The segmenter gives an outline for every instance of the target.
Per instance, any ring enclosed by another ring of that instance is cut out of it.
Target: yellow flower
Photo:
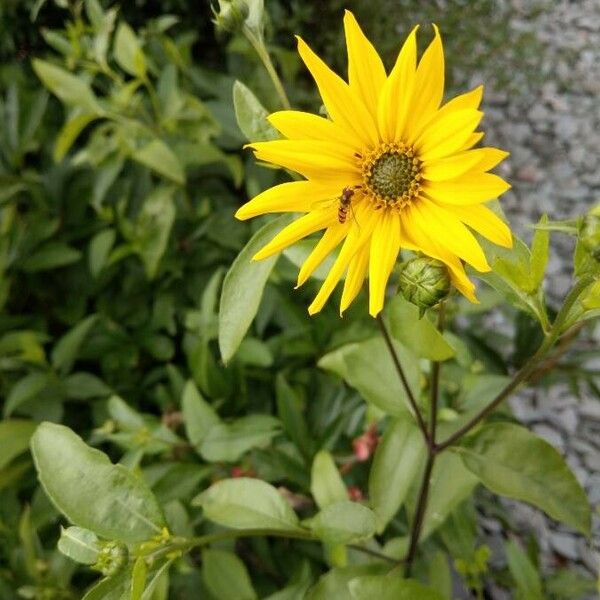
[[[453,285],[472,302],[476,302],[475,288],[465,272],[462,260],[481,272],[490,271],[485,255],[470,228],[500,246],[512,246],[511,230],[484,203],[498,197],[510,187],[502,178],[489,172],[509,154],[497,148],[473,148],[484,135],[476,130],[484,114],[478,109],[482,96],[482,86],[442,104],[444,84],[444,54],[439,30],[417,64],[416,26],[409,34],[389,75],[385,71],[382,61],[350,12],[346,11],[344,22],[348,56],[348,83],[331,71],[300,37],[297,50],[317,85],[329,118],[292,110],[273,113],[268,120],[286,139],[250,144],[257,158],[295,171],[306,179],[278,185],[261,193],[238,210],[235,217],[243,219],[274,212],[305,212],[255,255],[254,260],[263,259],[320,230],[326,230],[298,273],[298,286],[302,285],[329,254],[342,245],[326,278],[309,309],[310,315],[319,312],[345,273],[340,311],[344,311],[356,297],[369,273],[369,313],[375,317],[383,308],[387,283],[401,248],[412,250],[440,260],[448,266]]]

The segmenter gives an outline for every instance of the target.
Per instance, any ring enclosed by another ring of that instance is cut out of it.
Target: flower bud
[[[438,260],[428,257],[416,257],[403,264],[399,274],[400,291],[407,300],[419,307],[420,318],[426,310],[434,306],[447,297],[451,289],[450,277],[446,266]]]
[[[240,31],[245,21],[249,14],[249,9],[245,0],[219,0],[219,7],[218,12],[213,6],[212,10],[215,18],[213,21],[219,33],[235,33]]]
[[[594,214],[594,210],[589,212],[584,219],[580,231],[580,239],[583,246],[592,256],[596,261],[600,261],[600,214]]]
[[[104,576],[109,577],[114,575],[120,571],[128,563],[128,552],[127,548],[123,543],[115,541],[110,541],[103,544],[96,562],[93,566],[94,569],[100,571]]]

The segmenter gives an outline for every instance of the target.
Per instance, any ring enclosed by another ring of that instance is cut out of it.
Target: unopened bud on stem
[[[94,569],[100,571],[104,576],[109,577],[114,575],[124,568],[128,561],[128,552],[127,548],[123,543],[115,541],[109,541],[103,545],[99,553],[97,561],[93,566]]]
[[[420,317],[428,309],[434,306],[447,297],[451,289],[450,277],[446,266],[438,260],[428,257],[416,257],[402,264],[399,276],[400,291],[407,300],[419,307]]]
[[[580,240],[584,247],[592,256],[596,261],[600,261],[600,209],[596,208],[589,212],[584,219],[580,231]]]
[[[245,0],[219,0],[218,12],[213,6],[212,10],[215,17],[213,21],[216,27],[218,32],[235,33],[241,30],[245,21],[249,14],[249,9]]]

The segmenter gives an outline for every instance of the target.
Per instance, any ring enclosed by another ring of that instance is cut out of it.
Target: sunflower
[[[498,176],[489,172],[509,154],[499,149],[488,147],[474,148],[484,135],[476,130],[483,115],[479,108],[483,90],[482,86],[442,104],[444,85],[444,52],[439,30],[434,25],[434,38],[417,63],[417,26],[408,36],[388,76],[378,54],[348,10],[343,17],[348,55],[348,84],[336,74],[298,37],[299,55],[314,78],[329,118],[292,110],[273,113],[267,119],[286,139],[249,144],[256,158],[299,173],[305,180],[282,183],[263,192],[237,210],[236,217],[241,220],[268,213],[286,212],[305,213],[287,226],[254,256],[255,260],[267,258],[305,237],[324,229],[323,235],[305,261],[297,278],[300,287],[323,261],[341,246],[324,282],[309,309],[310,315],[320,311],[344,275],[340,313],[356,298],[368,274],[370,315],[375,316],[383,309],[387,283],[402,248],[437,259],[447,265],[453,285],[469,300],[476,303],[475,287],[465,273],[464,262],[482,273],[491,270],[485,256],[471,229],[499,246],[510,247],[513,241],[508,226],[483,204],[502,194],[511,186]]]

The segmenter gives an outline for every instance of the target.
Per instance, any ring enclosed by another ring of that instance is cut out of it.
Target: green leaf
[[[90,315],[81,321],[60,338],[54,347],[51,354],[51,361],[54,368],[64,374],[70,372],[77,357],[80,348],[92,328],[98,319],[98,315]]]
[[[124,570],[111,577],[106,577],[92,587],[85,595],[82,600],[124,600],[129,598],[131,586],[131,576],[130,572]]]
[[[147,571],[148,571],[145,557],[141,556],[137,558],[134,564],[132,572],[131,592],[129,600],[141,600],[146,585]]]
[[[170,187],[157,187],[145,200],[136,221],[133,243],[136,251],[142,259],[148,279],[152,279],[156,276],[161,259],[167,247],[171,229],[175,220],[176,212],[173,195],[175,191]]]
[[[88,446],[72,431],[66,427],[50,423],[42,423],[32,437],[31,448],[39,479],[47,495],[58,509],[75,525],[88,529],[105,538],[134,543],[144,541],[160,533],[165,524],[163,516],[154,496],[143,481],[122,465],[113,465],[105,454]]]
[[[160,139],[154,139],[138,150],[134,151],[131,156],[132,159],[153,170],[160,175],[180,185],[185,185],[185,172],[178,158],[168,145]]]
[[[509,540],[505,547],[508,566],[511,574],[516,584],[517,590],[516,598],[520,600],[543,600],[545,596],[542,591],[542,583],[538,572],[525,553],[514,541]]]
[[[88,257],[88,264],[91,275],[96,279],[106,264],[110,252],[114,245],[116,238],[116,234],[114,229],[106,229],[96,234],[91,240],[89,244]]]
[[[200,447],[200,453],[205,460],[212,462],[237,462],[245,453],[254,448],[263,448],[269,445],[273,437],[280,433],[280,422],[270,415],[249,415],[236,420],[232,424],[220,423],[213,426],[207,432]]]
[[[56,138],[54,148],[53,157],[56,162],[60,162],[65,156],[72,146],[79,135],[90,123],[99,118],[99,114],[86,112],[82,114],[78,114],[69,119],[63,126]]]
[[[115,395],[110,397],[107,403],[107,409],[110,416],[117,424],[119,428],[128,431],[137,431],[146,428],[146,422],[143,416],[131,407],[122,399],[118,396]]]
[[[401,507],[423,463],[426,452],[421,433],[415,424],[407,418],[394,420],[388,427],[376,449],[369,476],[369,496],[370,506],[377,516],[378,524],[378,533],[382,532]]]
[[[98,538],[95,533],[87,529],[72,526],[65,529],[61,527],[61,536],[57,544],[57,548],[62,554],[79,563],[91,565],[96,562],[101,548],[98,542]]]
[[[93,374],[85,372],[78,372],[68,376],[63,380],[65,391],[65,397],[72,399],[87,399],[107,396],[111,393],[111,389],[101,380]]]
[[[389,304],[389,313],[391,333],[394,337],[417,356],[423,358],[436,361],[443,361],[453,357],[455,353],[453,348],[438,330],[436,326],[424,314],[423,318],[419,318],[419,308],[398,295]]]
[[[241,82],[236,80],[233,86],[233,100],[236,119],[239,127],[246,139],[253,142],[277,139],[279,137],[277,132],[267,120],[268,112],[262,105],[251,90]]]
[[[476,435],[465,441],[464,446],[457,449],[466,467],[479,478],[482,483],[495,493],[527,502],[546,512],[551,517],[562,522],[587,535],[590,531],[591,513],[586,494],[564,460],[554,447],[524,428],[508,423],[495,423],[484,426]]]
[[[4,418],[9,416],[24,403],[38,396],[41,391],[45,389],[49,382],[47,373],[41,372],[33,372],[26,375],[14,384],[7,397],[4,407]]]
[[[115,59],[121,68],[129,74],[135,77],[144,78],[146,71],[146,61],[138,39],[135,33],[127,23],[121,22],[118,27],[116,32],[113,50]]]
[[[254,590],[245,565],[234,553],[222,550],[206,548],[202,553],[202,578],[211,595],[218,600],[255,600],[257,596]]]
[[[328,451],[322,450],[315,455],[312,466],[311,477],[311,492],[316,502],[318,507],[322,509],[332,504],[339,502],[344,502],[348,500],[348,492],[332,457]]]
[[[347,544],[365,540],[373,536],[377,528],[377,522],[375,514],[364,505],[347,500],[328,505],[313,517],[304,521],[303,525],[307,526],[322,540],[331,544]]]
[[[221,423],[219,416],[208,402],[203,398],[192,380],[188,380],[184,388],[182,396],[182,408],[186,433],[187,437],[194,446],[199,449],[206,436],[213,427]]]
[[[74,263],[80,260],[81,256],[81,252],[61,242],[55,242],[51,241],[42,245],[32,254],[19,262],[19,266],[26,272],[33,273],[50,270],[63,267]]]
[[[343,358],[346,369],[344,378],[348,384],[357,389],[364,398],[388,414],[395,416],[404,416],[409,414],[409,405],[405,390],[399,378],[384,340],[379,338],[375,338],[356,344]],[[398,343],[393,343],[413,393],[418,396],[420,373],[418,362],[415,356]]]
[[[35,72],[41,80],[44,85],[64,103],[70,105],[78,106],[89,112],[97,114],[102,114],[102,110],[89,84],[82,79],[55,65],[39,59],[33,59],[32,65]]]
[[[471,495],[478,482],[477,478],[465,467],[457,456],[451,453],[442,453],[437,459],[432,473],[429,500],[425,514],[421,538],[423,540],[442,524],[456,507]]]
[[[285,215],[262,227],[250,240],[234,261],[224,279],[219,310],[219,326],[218,339],[222,359],[226,364],[233,357],[252,322],[258,310],[265,285],[277,260],[277,255],[264,260],[253,262],[252,257],[289,222],[290,217]]]
[[[214,484],[192,501],[193,505],[203,507],[205,517],[221,525],[236,529],[250,529],[263,528],[279,530],[298,531],[298,518],[290,506],[273,486],[261,480],[249,478],[225,479]]]
[[[315,586],[308,593],[306,600],[349,600],[351,597],[349,586],[350,581],[362,576],[377,575],[389,571],[389,565],[374,565],[370,565],[350,566],[349,567],[333,569],[321,577]]]
[[[531,260],[530,264],[531,282],[532,291],[538,290],[543,282],[546,267],[549,257],[549,250],[550,232],[542,227],[535,230],[533,237],[531,248]],[[537,224],[542,226],[548,223],[547,215],[543,215]]]
[[[299,400],[294,390],[289,384],[283,375],[279,373],[276,378],[275,382],[277,409],[278,415],[282,422],[285,431],[289,437],[305,455],[311,455],[312,440],[308,430],[308,426],[304,415],[299,404]]]
[[[444,600],[444,597],[434,590],[425,586],[416,580],[408,579],[401,579],[394,575],[389,575],[385,576],[371,576],[355,578],[349,582],[349,587],[352,600]]]
[[[0,447],[2,451],[0,454],[0,469],[2,469],[12,461],[16,457],[27,450],[29,446],[29,441],[38,424],[32,421],[16,420],[8,420],[0,421]]]

